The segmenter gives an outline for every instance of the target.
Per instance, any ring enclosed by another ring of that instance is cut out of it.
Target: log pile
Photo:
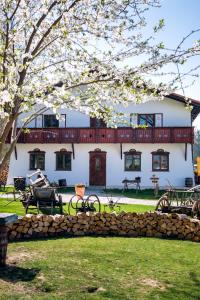
[[[61,235],[70,236],[97,235],[110,235],[135,237],[139,236],[173,238],[191,240],[196,242],[200,242],[200,220],[192,219],[185,215],[175,214],[168,214],[155,212],[139,213],[128,213],[122,212],[118,214],[112,213],[80,213],[76,216],[66,215],[56,215],[52,216],[46,215],[31,215],[29,214],[19,219],[16,223],[9,225],[8,236],[10,240],[16,240],[20,239],[44,237]]]

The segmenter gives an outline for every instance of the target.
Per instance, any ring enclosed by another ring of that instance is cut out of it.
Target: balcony
[[[128,128],[122,127],[117,129],[111,128],[43,128],[34,128],[30,129],[28,133],[22,133],[19,138],[18,143],[34,143],[38,144],[55,143],[190,143],[192,144],[194,140],[194,131],[193,127],[168,127],[146,128]]]

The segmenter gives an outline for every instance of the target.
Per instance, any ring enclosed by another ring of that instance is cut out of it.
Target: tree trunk
[[[2,172],[9,163],[10,157],[16,145],[19,135],[18,135],[16,130],[17,124],[17,120],[15,119],[16,120],[12,120],[12,126],[11,123],[10,125],[11,121],[10,119],[4,128],[4,132],[1,134],[1,138],[3,135],[4,137],[1,142],[0,151],[0,172]],[[10,144],[6,144],[6,140],[4,140],[6,135],[8,136],[8,134],[6,133],[8,130],[8,128],[12,129],[11,138]]]

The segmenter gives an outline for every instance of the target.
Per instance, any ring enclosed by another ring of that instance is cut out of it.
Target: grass
[[[164,240],[152,238],[90,237],[64,238],[17,242],[10,243],[8,249],[8,266],[0,271],[0,300],[6,300],[31,299],[36,300],[40,299],[49,300],[63,299],[74,300],[102,300],[106,299],[121,300],[129,299],[140,300],[189,300],[200,300],[200,268],[199,249],[200,245],[187,241]],[[0,212],[12,212],[22,216],[25,210],[19,200],[6,205],[8,200],[0,198]],[[138,205],[120,205],[121,210],[133,212],[144,212],[150,210],[154,210],[154,206]],[[142,191],[144,199],[150,199],[151,191]],[[131,194],[135,196],[140,195],[130,190],[125,195]],[[118,190],[111,190],[111,194],[119,194]]]
[[[136,192],[136,190],[134,189],[129,189],[124,191],[120,189],[108,189],[105,191],[109,194],[112,194],[113,196],[117,195],[116,196],[122,195],[130,198],[139,199],[152,200],[156,200],[160,198],[165,192],[164,190],[160,190],[157,196],[155,197],[153,189],[146,189]]]
[[[19,201],[15,201],[8,204],[8,200],[6,199],[0,198],[0,212],[5,213],[15,213],[18,215],[24,215],[25,213],[22,203]],[[156,208],[154,206],[146,205],[130,205],[122,204],[124,205],[120,205],[120,211],[133,212],[141,212],[152,211]],[[35,213],[38,211],[34,210],[28,212],[31,213]],[[67,212],[68,205],[66,203],[65,210]],[[106,208],[106,212],[110,212],[110,208]],[[58,213],[60,212],[56,209],[55,208],[54,213]],[[49,209],[44,212],[46,213],[50,213]],[[71,210],[73,215],[76,212],[72,210]],[[102,210],[104,210],[104,205],[102,205]],[[116,209],[117,213],[119,211],[118,208]]]
[[[5,188],[1,186],[0,187],[0,194],[8,193],[12,193],[14,188],[12,187],[14,186],[6,186]]]
[[[157,197],[155,197],[153,189],[148,189],[142,190],[137,193],[135,189],[129,189],[125,191],[124,191],[121,189],[106,189],[105,191],[108,195],[119,196],[123,196],[121,195],[131,198],[139,199],[152,200],[158,200],[165,191],[164,190],[160,190]],[[59,188],[58,191],[60,193],[64,193],[62,194],[69,193],[74,193],[74,187],[68,187],[66,188]],[[0,187],[0,194],[9,193],[9,192],[12,193],[13,192],[13,188],[12,186],[8,186],[4,189],[3,187]],[[87,193],[87,188],[86,191]]]
[[[25,213],[24,207],[23,206],[21,202],[17,201],[12,202],[8,204],[8,200],[6,199],[0,198],[0,212],[3,213],[16,213],[18,215],[24,215]],[[9,200],[11,200],[10,198]]]
[[[14,189],[14,186],[6,186],[5,188],[1,186],[0,189],[0,194],[11,193],[13,193]],[[74,192],[74,187],[69,187],[65,188],[58,188],[59,193],[69,193]],[[28,185],[26,188],[27,192],[29,189]]]
[[[80,238],[63,238],[13,243],[9,244],[8,251],[8,262],[9,266],[1,270],[0,275],[0,299],[3,300],[31,299],[36,300],[40,299],[97,300],[111,299],[116,300],[134,299],[135,300],[150,300],[155,299],[166,300],[196,300],[200,299],[200,273],[199,244],[186,241],[162,240],[151,238],[87,237]]]

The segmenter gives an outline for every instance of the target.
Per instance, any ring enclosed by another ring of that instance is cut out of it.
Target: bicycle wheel
[[[86,202],[87,211],[93,211],[93,212],[95,211],[100,212],[101,210],[101,204],[99,199],[97,195],[95,194],[91,194],[93,195],[89,195],[86,200],[85,202]]]
[[[77,204],[79,201],[83,201],[83,198],[82,197],[78,195],[73,195],[75,196],[72,196],[68,204],[68,213],[70,216],[72,212],[74,209],[76,213],[78,208],[77,205]]]

